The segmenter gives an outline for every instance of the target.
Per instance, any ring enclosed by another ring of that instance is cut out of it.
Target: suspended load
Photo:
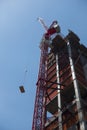
[[[25,92],[24,86],[19,86],[20,92],[23,93]]]

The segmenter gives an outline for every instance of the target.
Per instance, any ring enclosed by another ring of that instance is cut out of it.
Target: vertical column
[[[82,108],[80,98],[80,93],[77,79],[76,78],[74,66],[72,56],[71,47],[69,41],[67,44],[69,56],[70,66],[71,66],[71,70],[73,81],[75,93],[76,101],[77,108],[78,114],[79,123],[80,127],[80,130],[86,130],[85,125],[84,119],[83,112],[81,108]]]
[[[58,118],[58,122],[59,130],[62,130],[62,112],[59,108],[58,110],[59,114]],[[58,54],[56,54],[56,67],[57,79],[57,83],[60,83],[59,76],[59,71],[58,58]],[[56,86],[58,87],[58,107],[61,108],[61,97],[60,93],[61,89],[60,91],[60,85]]]
[[[43,107],[43,118],[44,116],[43,120],[44,124],[43,122],[43,130],[45,130],[45,126],[44,125],[46,122],[46,113],[47,115],[46,110],[46,99],[47,101],[46,96],[46,87],[45,89],[46,85],[46,81],[44,84],[44,90],[45,88],[44,92],[43,103],[44,104]],[[46,56],[45,67],[45,79],[47,79],[47,58]]]

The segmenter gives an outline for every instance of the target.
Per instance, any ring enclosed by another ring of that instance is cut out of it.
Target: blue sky
[[[50,25],[53,20],[58,20],[59,23],[61,27],[62,33],[67,36],[68,31],[66,30],[70,29],[76,33],[80,38],[82,43],[87,46],[87,1],[85,0],[0,0],[0,130],[31,130],[34,106],[35,94],[36,89],[36,85],[38,74],[39,65],[40,53],[39,44],[44,31],[43,27],[37,22],[37,17],[39,16],[43,18],[48,26]],[[19,90],[19,86],[23,84],[26,92],[22,95]],[[25,76],[25,72],[27,69],[26,77],[23,76]],[[24,83],[24,79],[25,77],[25,81]]]

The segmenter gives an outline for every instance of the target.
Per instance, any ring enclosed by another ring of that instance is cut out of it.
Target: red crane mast
[[[47,68],[46,61],[47,61],[48,49],[50,42],[50,37],[51,35],[60,31],[60,29],[57,23],[57,21],[54,21],[48,29],[43,20],[43,19],[40,18],[38,19],[43,26],[45,28],[46,32],[43,36],[42,40],[40,44],[41,53],[40,62],[39,72],[38,76],[38,80],[36,86],[37,84],[36,96],[34,109],[33,122],[32,126],[32,130],[44,130],[46,113],[45,109],[46,97],[45,99],[46,95],[46,91],[45,84],[46,86],[47,71],[46,73]]]

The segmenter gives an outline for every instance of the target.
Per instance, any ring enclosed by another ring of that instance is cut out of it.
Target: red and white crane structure
[[[43,36],[43,37],[40,44],[41,54],[40,60],[40,64],[38,78],[37,85],[36,96],[34,109],[33,122],[32,126],[32,130],[44,130],[45,123],[46,119],[45,120],[46,114],[45,106],[46,100],[46,89],[45,85],[46,87],[47,72],[46,73],[47,69],[47,63],[46,65],[47,61],[48,49],[50,42],[51,35],[55,34],[56,33],[60,32],[59,25],[58,27],[57,21],[53,21],[50,27],[48,28],[45,24],[42,18],[38,18],[38,21],[42,24],[45,29],[46,32],[45,33]]]

